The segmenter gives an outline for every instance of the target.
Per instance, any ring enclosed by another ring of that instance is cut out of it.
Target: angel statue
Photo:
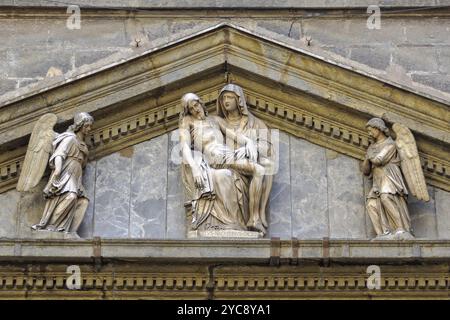
[[[75,115],[73,124],[63,134],[58,134],[52,130],[57,121],[56,114],[46,114],[39,119],[32,132],[17,187],[17,191],[28,191],[39,183],[43,176],[48,163],[52,171],[48,182],[43,191],[43,195],[46,200],[43,214],[39,223],[32,226],[32,230],[42,230],[75,234],[84,216],[88,203],[82,183],[82,173],[88,158],[88,148],[84,140],[90,131],[94,120],[88,113],[82,112]]]
[[[375,239],[413,239],[411,223],[407,205],[408,187],[411,194],[420,200],[429,201],[429,197],[414,137],[409,129],[403,125],[395,123],[392,128],[396,137],[395,141],[389,134],[389,130],[381,118],[373,118],[365,124],[370,136],[376,141],[369,146],[362,168],[363,173],[373,179],[373,185],[367,197],[366,208],[377,235]]]

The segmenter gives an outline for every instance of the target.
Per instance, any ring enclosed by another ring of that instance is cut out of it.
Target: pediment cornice
[[[249,104],[255,114],[265,120],[269,125],[330,149],[362,160],[369,139],[364,129],[365,122],[372,116],[382,117],[389,123],[400,122],[411,128],[416,137],[428,183],[449,191],[450,165],[448,158],[450,139],[448,104],[445,100],[399,86],[320,58],[228,25],[222,24],[191,37],[138,54],[129,59],[116,62],[98,71],[78,75],[59,84],[15,97],[0,98],[0,192],[14,187],[25,151],[28,138],[36,120],[45,113],[51,112],[57,114],[62,129],[77,111],[91,112],[97,120],[90,141],[93,146],[91,157],[95,159],[177,128],[180,96],[191,90],[199,93],[212,109],[219,90],[227,81],[240,84],[245,90]]]

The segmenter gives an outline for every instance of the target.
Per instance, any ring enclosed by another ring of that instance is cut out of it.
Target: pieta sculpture
[[[242,89],[235,85],[228,85],[220,92],[217,116],[209,116],[204,105],[196,94],[190,93],[184,95],[181,101],[183,110],[180,115],[180,141],[183,160],[182,171],[183,182],[188,196],[192,215],[191,230],[223,230],[252,231],[264,235],[267,229],[266,208],[272,182],[272,174],[271,169],[273,152],[267,132],[263,135],[252,135],[252,129],[267,129],[263,122],[251,115],[247,108]],[[233,113],[233,119],[238,125],[234,126],[224,114]]]
[[[16,190],[24,192],[36,187],[44,175],[47,165],[51,170],[50,178],[43,190],[45,201],[44,211],[40,220],[37,224],[30,226],[34,230],[43,230],[53,232],[71,233],[75,235],[81,223],[88,205],[88,201],[82,182],[82,174],[88,158],[88,148],[84,140],[90,131],[94,120],[88,113],[81,112],[75,115],[73,124],[63,134],[58,134],[52,130],[57,121],[56,114],[46,114],[38,120],[32,132]]]
[[[393,124],[392,129],[396,136],[395,141],[390,135],[384,121],[379,118],[374,118],[366,123],[369,134],[375,141],[368,149],[363,164],[363,173],[373,178],[373,185],[367,197],[366,208],[377,235],[376,239],[413,239],[413,234],[407,204],[408,188],[412,195],[420,200],[429,201],[429,197],[414,137],[409,129],[400,123]]]

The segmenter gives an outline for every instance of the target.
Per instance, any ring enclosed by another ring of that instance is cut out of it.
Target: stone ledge
[[[280,261],[298,261],[318,260],[350,262],[387,261],[398,263],[417,261],[450,261],[450,240],[419,240],[397,241],[343,240],[287,240],[275,241],[267,239],[247,240],[216,240],[208,239],[202,240],[182,239],[178,240],[116,239],[99,239],[93,240],[48,240],[36,239],[0,240],[0,261],[33,260],[89,260],[93,257],[107,259],[122,259],[168,261],[195,261],[199,262],[222,261],[259,262]]]
[[[64,232],[55,232],[44,230],[40,230],[34,231],[33,229],[32,233],[34,238],[39,239],[48,239],[57,240],[61,239],[66,240],[80,239],[80,238],[77,233],[72,232],[68,233]]]

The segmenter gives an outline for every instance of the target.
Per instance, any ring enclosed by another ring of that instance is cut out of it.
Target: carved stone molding
[[[357,266],[344,271],[322,272],[318,268],[313,272],[305,272],[304,268],[292,268],[291,272],[285,272],[267,267],[260,267],[257,275],[249,276],[246,269],[241,267],[230,267],[232,274],[224,273],[219,269],[217,274],[210,277],[205,266],[203,274],[192,270],[182,273],[167,273],[164,266],[154,266],[145,271],[133,272],[133,264],[124,265],[119,270],[94,272],[92,267],[82,267],[81,290],[68,290],[66,284],[68,275],[61,266],[39,265],[45,269],[63,269],[59,272],[49,271],[39,272],[35,271],[17,272],[3,269],[0,278],[0,298],[37,299],[62,299],[66,298],[99,299],[124,299],[143,298],[152,299],[173,298],[196,299],[230,299],[245,298],[272,299],[350,298],[361,299],[438,298],[449,299],[448,293],[450,281],[444,265],[437,271],[432,268],[418,271],[407,267],[393,268],[381,278],[380,289],[367,289],[367,276],[364,267]]]
[[[101,299],[146,298],[189,298],[193,299],[270,298],[298,299],[307,298],[356,298],[360,299],[387,298],[450,298],[449,241],[397,241],[295,240],[238,240],[233,242],[217,240],[120,240],[94,239],[93,241],[33,240],[0,241],[0,298],[56,299],[69,298]],[[70,274],[66,272],[69,265],[80,266],[81,290],[67,290],[66,282]],[[379,266],[381,272],[380,289],[367,289],[368,276],[367,267],[374,264]]]

